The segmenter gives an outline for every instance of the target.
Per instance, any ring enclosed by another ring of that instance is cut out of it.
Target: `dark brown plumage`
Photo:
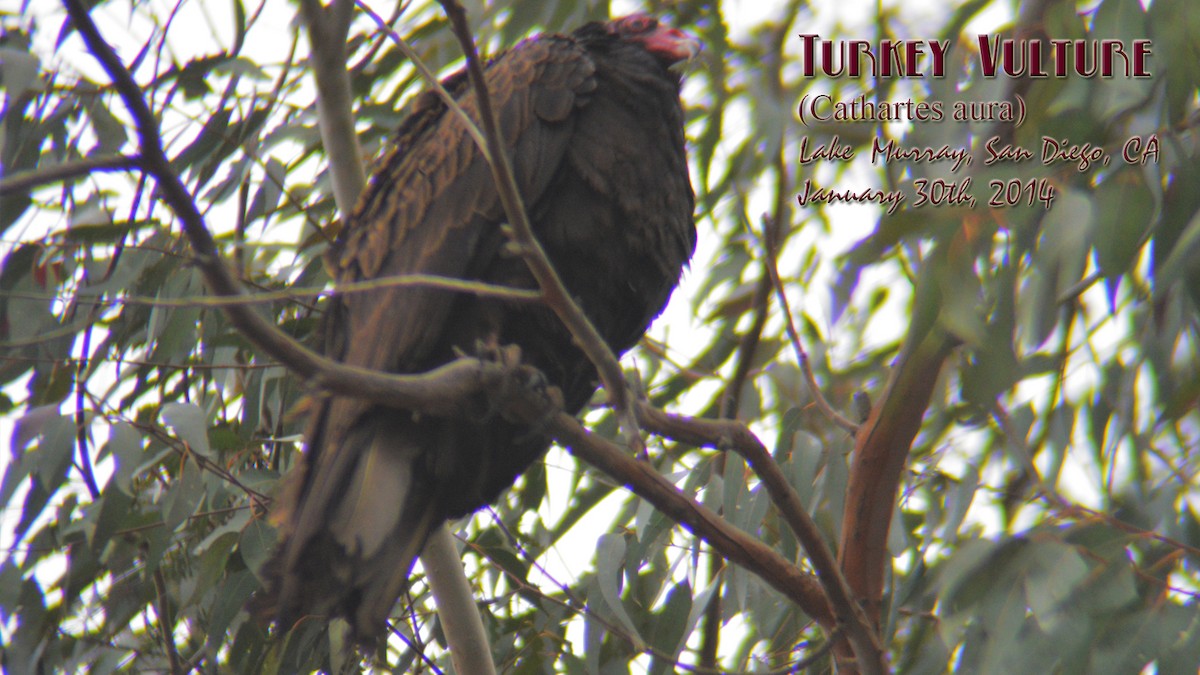
[[[699,48],[694,39],[642,15],[582,27],[570,35],[540,35],[492,60],[485,73],[517,181],[536,235],[567,287],[611,347],[619,353],[632,346],[665,304],[694,248],[693,199],[686,163],[678,76],[667,69]],[[459,419],[422,417],[343,396],[321,400],[310,425],[305,458],[282,500],[282,541],[266,572],[270,582],[257,604],[285,629],[304,616],[345,616],[362,642],[378,637],[433,526],[488,504],[547,449],[548,441],[479,407],[479,414]],[[480,280],[518,288],[537,287],[522,258],[504,253],[503,213],[489,169],[460,120],[429,92],[417,102],[329,256],[339,283],[416,273]],[[562,393],[567,411],[578,412],[595,390],[596,371],[549,308],[535,304],[516,304],[428,288],[390,288],[338,297],[326,308],[327,353],[352,365],[394,372],[423,372],[485,345],[520,345],[523,361],[538,368]],[[446,80],[446,87],[472,115],[475,100],[462,73]]]

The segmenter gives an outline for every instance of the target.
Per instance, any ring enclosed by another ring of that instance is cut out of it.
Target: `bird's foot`
[[[476,340],[474,347],[474,357],[485,363],[493,363],[501,366],[505,374],[499,380],[497,385],[485,390],[483,403],[474,413],[475,421],[485,422],[503,413],[504,407],[511,398],[515,389],[521,387],[525,372],[532,369],[521,364],[521,347],[515,344],[501,345],[493,340]]]
[[[516,438],[518,444],[545,437],[551,424],[564,406],[564,400],[560,389],[552,384],[541,371],[529,366],[523,366],[519,371],[520,386],[527,394],[522,400],[524,404],[516,414],[509,415],[517,421],[528,424],[528,431]]]
[[[519,441],[544,436],[547,428],[554,417],[565,405],[560,389],[552,384],[543,372],[533,366],[522,362],[521,348],[516,344],[500,345],[490,341],[479,340],[475,346],[475,357],[481,360],[502,365],[507,375],[501,379],[497,386],[488,389],[482,409],[477,411],[476,421],[485,422],[497,415],[513,422],[528,424],[529,432],[521,437]]]

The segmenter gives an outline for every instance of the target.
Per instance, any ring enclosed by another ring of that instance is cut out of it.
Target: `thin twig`
[[[308,298],[341,296],[396,287],[418,287],[431,288],[514,302],[541,302],[541,293],[537,291],[456,278],[425,274],[406,274],[362,281],[336,284],[331,288],[289,288],[285,290],[263,291],[237,297],[221,296],[186,296],[170,298],[124,295],[103,299],[111,294],[107,291],[93,294],[81,290],[71,294],[59,293],[19,291],[0,291],[0,297],[53,301],[70,298],[103,306],[140,305],[155,307],[190,308],[194,307],[217,308],[239,305],[265,304],[278,301],[297,301]]]
[[[153,578],[158,605],[157,610],[159,621],[159,628],[170,669],[171,675],[182,675],[183,670],[173,633],[173,624],[169,604],[169,597],[166,589],[165,578],[160,565],[153,573]]]
[[[44,185],[59,183],[74,178],[83,177],[98,171],[129,171],[138,168],[140,159],[135,156],[118,155],[86,158],[42,167],[37,169],[25,171],[0,179],[0,196],[21,192],[25,192]]]
[[[153,361],[138,359],[124,359],[117,357],[107,357],[98,356],[89,360],[94,363],[111,363],[119,367],[123,365],[147,367],[159,370],[206,370],[229,369],[240,371],[249,371],[280,367],[284,364],[269,361],[251,364],[247,363],[225,362],[208,364],[198,363],[171,363],[163,361]],[[80,359],[72,357],[60,358],[29,356],[15,354],[4,356],[8,361],[33,364],[78,365]]]
[[[550,417],[547,426],[548,432],[574,455],[623,483],[626,487],[710,545],[724,557],[755,574],[795,603],[806,613],[828,629],[836,625],[834,614],[817,579],[801,570],[754,536],[733,526],[713,512],[682,492],[646,462],[634,458],[615,444],[595,435],[569,415],[559,412]],[[546,415],[535,410],[522,410],[522,416],[531,419]],[[514,409],[526,406],[528,401],[513,401]],[[639,411],[650,410],[649,406],[639,406]]]
[[[843,635],[841,629],[836,629],[830,633],[826,642],[816,649],[811,652],[806,654],[804,658],[789,666],[786,672],[791,673],[797,673],[802,672],[807,669],[825,656],[834,646],[838,644]]]
[[[482,132],[457,101],[447,90],[410,45],[381,17],[368,6],[364,0],[356,0],[358,7],[372,19],[392,40],[404,56],[412,63],[427,85],[452,112],[464,122],[465,129],[480,150],[486,161],[491,162],[491,154]]]
[[[93,502],[97,501],[100,497],[100,492],[95,477],[90,453],[88,447],[88,437],[85,410],[86,374],[88,369],[93,323],[96,312],[93,308],[88,324],[83,333],[83,338],[80,349],[81,357],[77,363],[75,389],[75,411],[76,441],[81,475]]]
[[[202,519],[234,512],[251,508],[251,504],[241,504],[239,505],[208,511],[201,512],[190,515],[186,517],[186,521],[200,520]],[[166,526],[165,522],[161,520],[138,526],[120,529],[113,531],[113,534],[119,536],[157,529]]]
[[[836,411],[824,397],[811,366],[809,356],[802,344],[778,270],[776,244],[771,236],[763,236],[766,265],[785,319],[785,327],[816,406],[825,416],[837,425],[851,434],[857,433],[858,425]],[[765,217],[764,230],[768,230],[774,227],[770,217]]]
[[[565,325],[582,351],[596,367],[610,404],[616,412],[627,440],[639,456],[644,455],[645,449],[630,403],[630,397],[619,362],[591,322],[573,300],[534,234],[514,177],[487,87],[483,69],[461,4],[454,0],[439,0],[450,19],[453,30],[466,57],[468,73],[490,155],[489,165],[510,226],[511,235],[543,293],[545,302]]]
[[[423,645],[416,642],[403,633],[396,624],[389,620],[386,621],[390,633],[400,639],[421,661],[428,668],[433,675],[444,675],[444,673],[430,657],[425,652]]]

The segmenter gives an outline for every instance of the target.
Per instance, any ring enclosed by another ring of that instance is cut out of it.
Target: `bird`
[[[694,196],[687,165],[679,63],[692,60],[700,48],[699,40],[649,15],[639,14],[584,25],[568,34],[538,33],[488,61],[484,73],[502,137],[534,234],[566,288],[610,348],[619,355],[633,346],[664,308],[695,248]],[[318,396],[310,413],[302,459],[287,478],[272,517],[279,524],[280,542],[262,571],[265,583],[252,602],[253,612],[285,631],[303,619],[341,617],[348,621],[355,642],[368,648],[384,635],[390,613],[406,589],[415,560],[433,529],[495,501],[551,444],[545,434],[497,415],[487,401],[453,418],[422,415],[348,396]],[[379,161],[357,205],[331,245],[326,260],[336,283],[350,283],[418,273],[478,281],[519,289],[538,288],[523,257],[514,254],[505,231],[506,219],[489,166],[461,119],[432,91],[419,95]],[[597,371],[549,306],[429,287],[393,286],[332,297],[323,313],[324,352],[346,364],[393,373],[423,373],[460,357],[510,345],[560,393],[563,410],[576,415],[597,391]],[[471,115],[477,107],[464,70],[445,78],[442,86]]]

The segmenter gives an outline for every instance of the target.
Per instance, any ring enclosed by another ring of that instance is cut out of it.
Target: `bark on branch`
[[[803,547],[816,573],[832,611],[835,625],[842,628],[852,647],[860,668],[865,673],[886,672],[884,652],[872,623],[856,601],[832,551],[780,467],[762,443],[745,425],[735,421],[689,418],[664,412],[646,404],[639,404],[637,411],[643,426],[650,431],[687,444],[734,451],[744,458],[766,488],[771,499]]]

